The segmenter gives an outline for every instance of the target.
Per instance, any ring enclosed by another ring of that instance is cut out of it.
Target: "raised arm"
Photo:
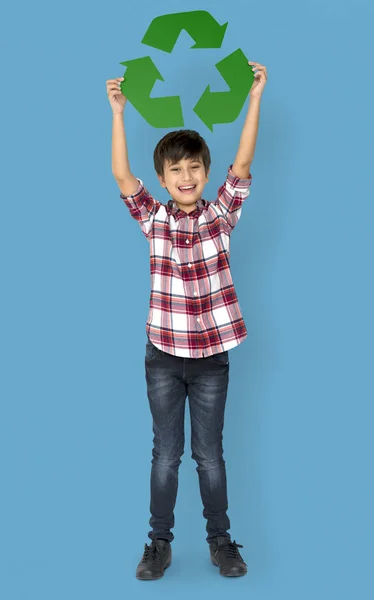
[[[257,71],[255,74],[255,79],[250,91],[250,100],[247,114],[241,135],[239,147],[232,169],[236,176],[243,179],[248,178],[255,151],[259,121],[261,96],[267,80],[267,74],[266,67],[254,62],[249,62],[248,65],[253,65],[252,69]]]
[[[139,186],[139,182],[131,172],[129,163],[126,137],[124,123],[124,110],[127,100],[120,90],[120,82],[125,78],[120,78],[107,80],[107,90],[108,96],[113,112],[112,135],[112,173],[123,195],[128,196],[135,193]]]

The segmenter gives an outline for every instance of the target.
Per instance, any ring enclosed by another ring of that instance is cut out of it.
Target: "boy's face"
[[[188,213],[193,211],[196,207],[197,200],[201,198],[205,186],[208,181],[209,169],[206,175],[205,168],[201,158],[181,159],[178,163],[173,164],[169,161],[165,161],[164,166],[164,171],[163,176],[158,175],[159,180],[162,187],[166,188],[178,207]],[[194,186],[191,189],[184,191],[180,188],[184,188]]]

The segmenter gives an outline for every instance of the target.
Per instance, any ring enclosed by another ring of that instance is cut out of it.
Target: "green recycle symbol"
[[[126,66],[125,79],[121,84],[121,90],[134,107],[151,126],[158,128],[184,127],[184,122],[180,96],[170,96],[155,98],[149,97],[157,80],[165,81],[150,56],[140,58],[119,63]],[[193,110],[209,129],[213,132],[213,124],[233,122],[239,115],[253,83],[254,75],[243,52],[239,49],[214,65],[230,88],[228,92],[211,92],[208,85]],[[152,21],[141,43],[171,54],[182,30],[186,30],[195,42],[191,49],[214,48],[221,48],[228,23],[220,25],[209,12],[200,10],[170,14],[157,17]]]

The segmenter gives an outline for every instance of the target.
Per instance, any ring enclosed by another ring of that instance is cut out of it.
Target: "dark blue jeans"
[[[154,442],[151,475],[150,525],[152,529],[148,534],[150,539],[161,538],[172,541],[174,536],[171,530],[174,526],[174,514],[178,485],[178,472],[185,445],[184,426],[185,404],[188,395],[191,421],[191,443],[192,457],[197,463],[200,492],[204,509],[202,514],[206,519],[207,542],[219,535],[229,537],[230,522],[226,512],[228,508],[226,474],[222,444],[225,408],[229,376],[229,360],[228,351],[204,358],[195,359],[179,357],[161,351],[148,340],[146,346],[145,366],[148,398],[153,419]]]

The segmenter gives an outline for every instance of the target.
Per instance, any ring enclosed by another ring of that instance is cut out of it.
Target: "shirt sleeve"
[[[217,199],[215,203],[224,217],[229,226],[231,232],[237,223],[240,217],[243,203],[250,193],[250,188],[252,181],[252,176],[250,172],[248,179],[242,179],[238,177],[233,173],[232,168],[233,165],[230,165],[225,183],[219,188]]]
[[[150,235],[155,216],[161,205],[161,203],[156,200],[151,196],[141,180],[137,178],[139,183],[137,190],[131,195],[125,196],[120,192],[120,197],[129,209],[131,216],[136,220],[137,220],[143,233],[148,240],[150,239]]]

